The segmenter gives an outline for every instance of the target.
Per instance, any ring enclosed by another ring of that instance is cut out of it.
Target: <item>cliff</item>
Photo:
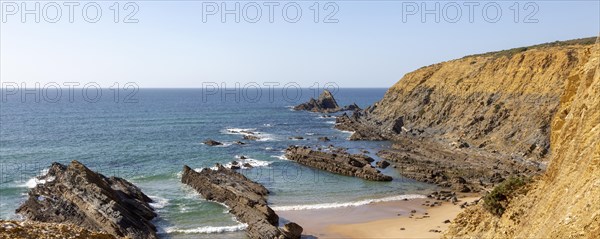
[[[550,130],[552,118],[558,110],[561,95],[565,88],[568,77],[574,75],[582,65],[589,61],[592,38],[549,44],[471,56],[428,66],[407,74],[387,91],[383,99],[358,114],[355,119],[367,127],[363,130],[341,126],[340,129],[356,131],[351,139],[393,139],[402,133],[436,139],[447,144],[464,145],[490,152],[507,155],[511,157],[538,162],[546,161],[550,147]]]
[[[502,216],[493,216],[480,205],[467,210],[458,216],[446,234],[446,238],[597,238],[600,232],[600,161],[600,36],[594,47],[579,47],[577,65],[563,78],[556,81],[565,81],[560,98],[555,104],[561,104],[550,112],[554,112],[549,135],[551,152],[551,162],[546,172],[530,185],[530,190],[525,194],[512,199]],[[531,67],[530,71],[538,73],[541,69]],[[545,92],[555,91],[555,89],[546,89]],[[555,71],[566,73],[565,69]]]

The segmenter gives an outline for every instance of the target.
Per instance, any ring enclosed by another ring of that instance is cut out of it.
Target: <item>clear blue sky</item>
[[[269,23],[268,8],[261,3],[262,17],[258,23],[248,23],[242,17],[240,23],[235,23],[233,15],[227,15],[227,22],[222,24],[220,14],[206,16],[207,23],[202,22],[202,1],[138,1],[139,10],[135,16],[139,23],[113,23],[113,13],[109,8],[114,2],[100,2],[103,14],[98,23],[87,23],[82,18],[82,7],[86,2],[75,8],[74,23],[69,23],[67,6],[62,6],[62,17],[58,23],[47,23],[42,16],[40,23],[35,23],[32,15],[27,15],[26,23],[22,23],[20,13],[4,16],[9,9],[2,8],[0,80],[4,82],[26,82],[29,86],[36,82],[43,84],[50,82],[96,82],[107,88],[114,82],[135,82],[141,87],[201,87],[203,82],[226,82],[230,87],[236,82],[296,82],[305,88],[315,83],[335,82],[342,87],[390,87],[406,73],[423,66],[472,54],[523,46],[552,41],[594,36],[600,32],[600,6],[598,1],[552,1],[534,2],[539,9],[532,19],[538,19],[538,23],[524,23],[523,19],[535,8],[524,9],[525,2],[520,2],[519,23],[514,23],[513,1],[498,1],[503,13],[497,23],[486,22],[482,15],[483,1],[475,8],[473,23],[469,23],[468,8],[458,1],[463,15],[457,23],[450,23],[441,16],[441,23],[435,23],[433,15],[427,15],[426,23],[422,23],[420,13],[409,15],[403,23],[403,1],[338,1],[337,23],[323,23],[322,19],[333,9],[323,10],[325,2],[320,2],[320,23],[313,23],[313,12],[309,8],[315,1],[298,1],[303,13],[298,23],[287,23],[282,16],[283,1],[275,8],[274,23]],[[456,15],[448,2],[440,1],[440,8],[447,6],[448,19]],[[414,1],[418,6],[422,3],[433,9],[435,2]],[[129,11],[121,10],[119,17],[121,21]],[[248,6],[248,17],[252,18],[254,9]],[[493,10],[488,8],[489,17],[494,18]],[[235,2],[228,1],[227,6],[233,8]],[[49,6],[49,18],[55,15]],[[288,12],[293,19],[294,12],[292,7]],[[242,8],[248,2],[240,2]]]

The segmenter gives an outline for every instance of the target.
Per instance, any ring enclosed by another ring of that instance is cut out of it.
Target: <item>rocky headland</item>
[[[327,152],[320,150],[315,150],[308,146],[290,146],[286,149],[285,154],[286,158],[290,160],[295,161],[303,165],[323,170],[342,175],[351,176],[373,181],[391,181],[392,177],[383,174],[369,163],[374,161],[373,159],[365,155],[357,154],[350,154],[341,150],[337,150],[336,152]]]
[[[354,103],[354,104],[349,105],[342,107],[340,107],[330,91],[324,90],[318,98],[318,99],[311,98],[308,102],[295,106],[293,110],[301,110],[314,112],[327,113],[333,113],[341,111],[353,111],[360,110],[360,107]]]
[[[67,166],[57,163],[52,164],[46,175],[40,177],[45,183],[39,184],[29,191],[29,198],[15,211],[20,215],[24,216],[28,221],[76,225],[92,233],[108,234],[118,238],[146,239],[151,238],[157,238],[155,226],[150,221],[157,216],[149,204],[153,201],[142,192],[139,188],[123,179],[116,177],[106,177],[101,174],[92,171],[78,161],[73,161]],[[36,226],[31,227],[20,225],[15,228],[36,228]]]
[[[463,191],[488,191],[496,184],[511,176],[528,177],[542,173],[550,157],[550,134],[553,115],[559,112],[561,95],[568,86],[567,79],[578,72],[579,68],[587,62],[595,39],[589,38],[469,56],[459,59],[427,66],[407,74],[386,92],[382,100],[363,110],[339,116],[336,120],[336,129],[352,131],[351,140],[390,140],[395,142],[392,149],[378,153],[381,157],[397,165],[404,175],[421,181],[454,187]]]
[[[268,205],[265,197],[268,195],[269,191],[263,186],[250,180],[243,175],[218,164],[216,170],[212,170],[207,168],[203,169],[198,173],[186,165],[183,169],[182,179],[182,183],[189,185],[201,194],[206,199],[222,203],[228,206],[230,212],[241,222],[248,224],[246,232],[249,238],[276,238],[299,239],[303,229],[295,223],[291,222],[287,223],[282,227],[278,227],[279,223],[279,217]]]

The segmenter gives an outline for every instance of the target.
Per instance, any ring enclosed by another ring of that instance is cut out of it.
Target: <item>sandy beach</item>
[[[439,238],[441,234],[449,225],[445,220],[451,220],[461,211],[460,204],[467,202],[472,202],[480,197],[471,196],[460,198],[457,204],[429,199],[413,199],[405,201],[399,201],[376,203],[355,207],[290,211],[276,211],[279,216],[283,219],[300,223],[304,228],[303,235],[307,238]],[[435,202],[442,203],[433,207],[424,206]]]

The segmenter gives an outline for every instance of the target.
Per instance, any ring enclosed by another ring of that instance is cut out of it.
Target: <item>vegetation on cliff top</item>
[[[547,47],[569,46],[570,45],[593,45],[596,41],[597,37],[590,37],[586,38],[582,38],[570,40],[562,41],[557,41],[539,44],[525,47],[521,47],[504,50],[484,53],[480,54],[469,55],[462,58],[483,56],[503,57],[501,56],[511,57],[515,54],[519,53],[524,52],[531,49],[537,49]]]

